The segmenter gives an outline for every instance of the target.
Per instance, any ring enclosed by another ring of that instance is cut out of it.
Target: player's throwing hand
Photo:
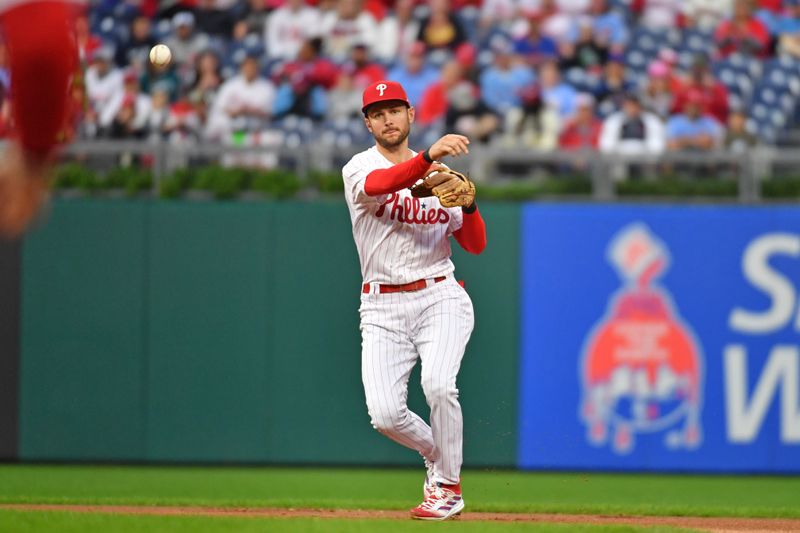
[[[457,156],[469,153],[468,146],[470,142],[468,138],[462,135],[454,134],[447,134],[442,137],[433,144],[428,150],[429,157],[433,160],[438,160],[446,156]]]

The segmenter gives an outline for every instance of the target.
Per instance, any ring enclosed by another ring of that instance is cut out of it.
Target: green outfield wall
[[[419,457],[380,436],[370,427],[361,385],[358,316],[360,274],[347,211],[344,201],[265,203],[160,202],[99,200],[57,200],[47,223],[25,241],[22,260],[19,420],[19,457],[24,460],[71,460],[357,464],[419,464]],[[456,250],[454,254],[458,277],[464,279],[475,304],[477,324],[458,379],[465,422],[465,461],[467,465],[514,466],[516,462],[518,346],[519,206],[487,203],[481,207],[487,224],[489,246],[478,258]],[[412,377],[410,406],[427,415],[417,369]]]

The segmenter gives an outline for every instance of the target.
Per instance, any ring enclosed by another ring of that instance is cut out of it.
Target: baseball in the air
[[[169,47],[163,44],[157,44],[151,48],[149,54],[149,58],[152,64],[158,67],[163,67],[169,64],[171,60],[172,55]]]

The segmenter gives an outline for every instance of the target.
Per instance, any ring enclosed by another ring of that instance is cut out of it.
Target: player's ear
[[[364,118],[364,122],[366,127],[371,134],[372,132],[372,128],[369,119],[369,118],[365,113]]]
[[[410,124],[414,122],[415,118],[415,108],[410,106],[408,109],[408,114],[409,122]]]

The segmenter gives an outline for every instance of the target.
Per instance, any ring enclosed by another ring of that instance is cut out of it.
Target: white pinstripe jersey
[[[463,215],[460,208],[443,208],[436,197],[417,199],[412,197],[408,188],[395,193],[373,197],[365,194],[364,185],[367,176],[372,170],[390,168],[394,164],[387,159],[374,146],[354,156],[342,169],[346,201],[350,212],[354,238],[358,251],[364,283],[403,284],[422,279],[448,275],[454,271],[448,237],[463,225]]]

